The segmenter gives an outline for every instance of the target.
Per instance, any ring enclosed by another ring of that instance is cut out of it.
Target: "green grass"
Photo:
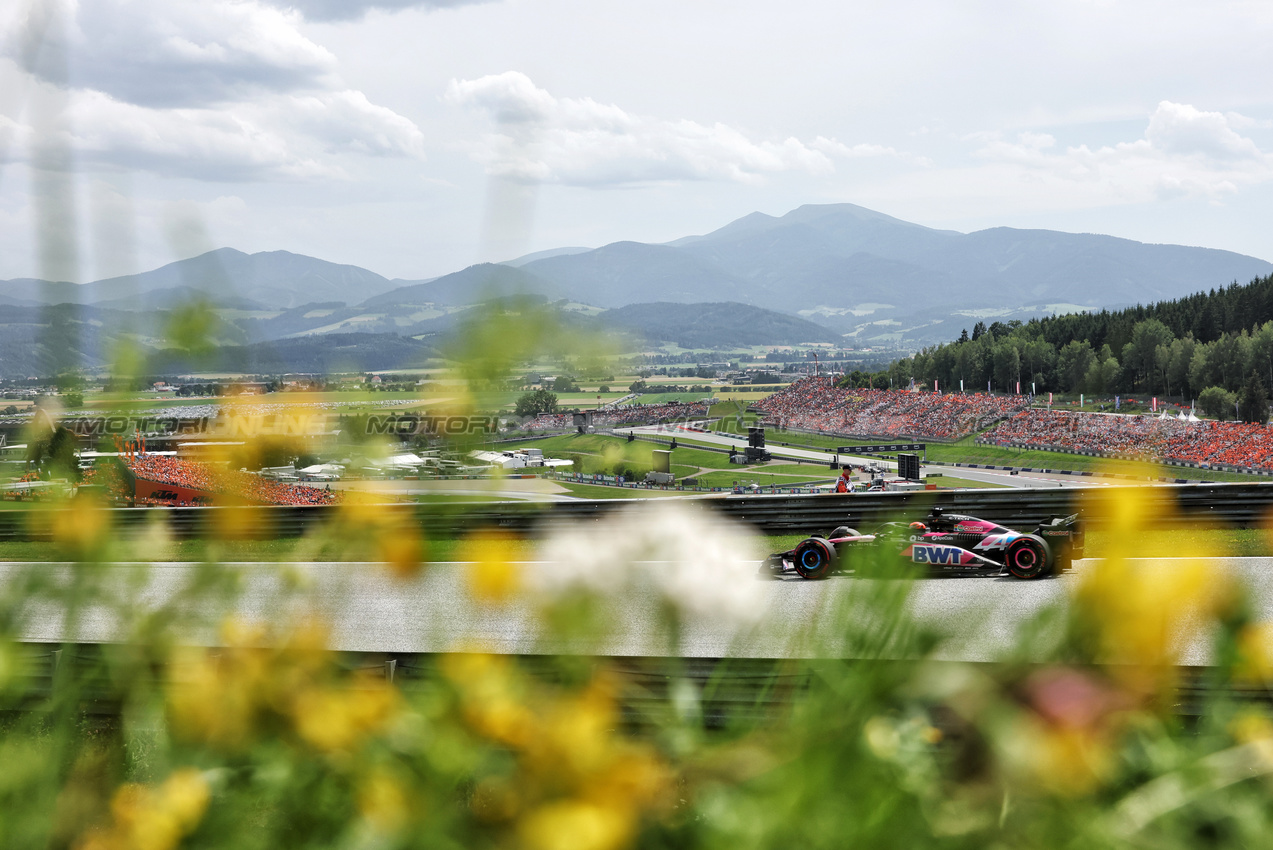
[[[801,477],[765,473],[754,468],[738,467],[733,470],[708,473],[697,476],[700,486],[723,487],[732,487],[736,483],[748,484],[753,482],[763,487],[772,485],[782,487],[802,486],[830,480],[827,475],[820,478]]]
[[[595,500],[608,499],[628,499],[659,498],[671,495],[683,495],[686,491],[633,488],[622,488],[604,485],[594,485],[572,482],[557,482],[573,495],[583,499]]]
[[[666,446],[637,440],[629,442],[624,438],[598,434],[573,434],[500,444],[498,448],[540,447],[548,457],[560,457],[571,454],[583,455],[584,464],[571,470],[590,474],[601,472],[612,474],[615,463],[621,460],[640,476],[652,468],[653,450],[666,450]],[[726,469],[731,467],[727,454],[700,450],[685,446],[678,435],[678,448],[671,451],[673,466],[684,468],[678,476],[695,474],[698,467],[713,469]],[[595,461],[590,460],[589,456],[595,457]]]

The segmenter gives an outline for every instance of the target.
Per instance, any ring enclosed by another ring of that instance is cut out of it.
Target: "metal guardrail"
[[[817,661],[773,658],[671,658],[653,657],[612,657],[600,659],[627,684],[620,692],[620,705],[627,721],[640,729],[665,712],[674,699],[673,682],[687,682],[698,696],[704,724],[709,729],[779,719],[811,685]],[[16,645],[14,669],[0,708],[7,711],[40,712],[50,710],[57,701],[68,701],[83,715],[112,716],[120,714],[126,699],[111,671],[110,648],[94,644],[25,644]],[[1172,709],[1177,716],[1202,716],[1212,709],[1217,698],[1233,703],[1271,704],[1273,693],[1261,686],[1243,686],[1217,678],[1205,667],[1178,667]],[[439,655],[374,652],[336,652],[333,657],[338,668],[352,672],[381,674],[408,693],[438,676]],[[546,681],[558,681],[562,670],[553,656],[521,655],[514,662],[530,676]],[[154,668],[155,684],[163,686],[173,682],[172,671],[165,667]],[[864,665],[896,663],[866,659],[851,662]],[[931,665],[956,664],[964,668],[970,662],[929,661]],[[994,667],[993,663],[975,662],[977,666]]]
[[[1108,520],[1106,506],[1122,487],[891,492],[866,494],[760,495],[690,498],[677,502],[696,510],[713,511],[771,534],[825,531],[843,524],[866,528],[883,521],[924,515],[932,505],[1021,528],[1084,507],[1088,521],[1099,526]],[[336,519],[342,509],[328,506],[278,507],[231,507],[120,508],[109,511],[113,527],[123,532],[137,531],[158,520],[166,521],[169,531],[180,538],[225,536],[230,528],[240,535],[261,538],[295,537]],[[377,511],[400,514],[430,535],[455,535],[486,525],[529,535],[559,522],[596,520],[631,503],[629,499],[543,503],[507,502],[380,506]],[[1253,527],[1273,519],[1273,483],[1209,483],[1136,487],[1137,498],[1148,501],[1148,522],[1161,526],[1181,521]],[[0,540],[48,540],[51,534],[47,511],[0,511]]]

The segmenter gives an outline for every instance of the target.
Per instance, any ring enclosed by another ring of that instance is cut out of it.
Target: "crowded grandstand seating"
[[[1030,402],[1023,396],[994,396],[986,394],[946,394],[900,390],[843,389],[835,387],[832,378],[804,378],[753,405],[764,412],[766,422],[782,427],[850,437],[889,438],[906,437],[945,440],[954,440],[975,432],[1026,408]]]
[[[1255,469],[1273,470],[1273,430],[1263,425],[1213,421],[1186,422],[1173,417],[1143,416],[1034,409],[1022,412],[1003,422],[980,438],[979,442],[998,445],[1015,445],[1099,454],[1131,455],[1178,463],[1216,464]]]
[[[138,478],[209,493],[228,493],[254,503],[284,505],[323,505],[338,502],[340,494],[312,487],[288,484],[269,480],[249,473],[219,469],[200,463],[154,454],[140,454],[127,459],[127,466]]]
[[[703,403],[672,403],[637,405],[594,411],[592,418],[593,427],[606,428],[626,427],[705,418],[708,414],[708,406]],[[558,413],[554,414],[541,414],[523,425],[524,430],[543,431],[570,429],[574,427],[573,413]]]

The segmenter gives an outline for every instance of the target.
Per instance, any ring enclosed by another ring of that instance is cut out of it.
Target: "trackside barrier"
[[[713,511],[767,533],[824,532],[843,524],[868,527],[877,522],[923,515],[934,505],[956,512],[967,513],[1012,526],[1025,526],[1076,510],[1084,493],[1096,493],[1104,502],[1121,488],[1114,486],[1094,491],[1084,488],[893,492],[856,494],[709,496],[683,499],[677,503],[701,511]],[[186,538],[225,536],[227,530],[262,539],[299,536],[339,518],[339,506],[274,506],[257,508],[220,507],[120,508],[109,510],[112,526],[125,533],[142,529],[160,513],[175,536]],[[521,533],[533,533],[553,524],[575,520],[596,520],[631,501],[610,499],[545,503],[510,502],[385,505],[377,510],[402,514],[430,535],[458,535],[480,527],[498,527]],[[1260,526],[1273,511],[1273,483],[1206,483],[1140,487],[1139,498],[1150,500],[1149,519],[1163,527],[1181,513],[1187,521],[1244,526]],[[51,535],[45,511],[0,511],[0,540],[48,540]],[[1089,522],[1100,525],[1108,518],[1088,513]]]
[[[648,717],[661,715],[681,691],[673,686],[687,683],[700,698],[699,710],[708,729],[725,729],[741,721],[766,721],[784,716],[793,700],[808,689],[818,661],[776,658],[608,657],[602,663],[635,686],[621,689],[620,710],[636,730],[647,729]],[[125,703],[100,644],[30,643],[14,645],[14,663],[8,689],[13,699],[9,707],[34,714],[53,710],[55,694],[73,694],[80,713],[91,716],[119,716]],[[1175,697],[1166,702],[1177,716],[1201,716],[1209,704],[1271,705],[1273,696],[1266,687],[1237,685],[1202,667],[1179,667],[1170,681],[1175,682]],[[335,665],[342,670],[382,676],[408,693],[438,680],[441,654],[370,651],[334,653]],[[552,656],[519,655],[510,660],[532,677],[554,682],[561,673]],[[160,684],[182,682],[183,671],[161,665],[154,672]],[[925,663],[937,670],[947,665],[964,672],[971,662],[931,660]],[[894,665],[892,660],[861,659],[856,664]],[[973,661],[972,666],[993,669],[993,664]]]
[[[1013,442],[1002,442],[983,439],[977,439],[975,444],[999,448],[1010,448],[1026,450],[1039,450],[1065,454],[1153,463],[1165,466],[1227,472],[1258,476],[1273,477],[1273,469],[1237,466],[1219,463],[1202,463],[1155,457],[1144,453],[1116,452],[1107,452],[1092,450],[1079,450],[1057,445]]]

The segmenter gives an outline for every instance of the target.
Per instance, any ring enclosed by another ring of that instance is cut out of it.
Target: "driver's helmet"
[[[912,531],[921,532],[927,532],[927,526],[922,522],[916,521],[910,523],[909,527]]]

